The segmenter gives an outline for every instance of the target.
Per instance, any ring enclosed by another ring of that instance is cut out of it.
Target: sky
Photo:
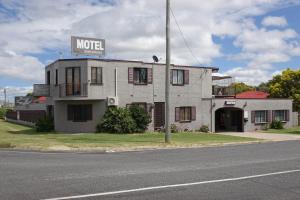
[[[3,99],[3,88],[7,88],[7,94],[11,100],[16,95],[23,95],[32,90],[32,83],[44,83],[44,66],[59,58],[61,53],[62,58],[72,58],[70,51],[70,36],[77,36],[101,38],[106,39],[106,54],[105,58],[139,60],[151,62],[153,54],[161,58],[161,62],[165,62],[165,1],[160,0],[31,0],[0,0],[0,100]],[[174,16],[171,16],[171,61],[175,64],[219,67],[219,73],[234,76],[236,81],[254,85],[267,81],[286,68],[299,69],[300,65],[300,0],[211,0],[207,1],[191,0],[171,0],[171,6]]]

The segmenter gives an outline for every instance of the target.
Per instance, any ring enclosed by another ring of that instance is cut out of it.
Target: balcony
[[[234,85],[234,78],[233,78],[230,76],[214,76],[213,74],[212,81],[213,84],[212,89],[212,93],[215,97],[219,98],[228,97],[235,97],[236,93],[236,89]]]
[[[77,84],[60,84],[59,87],[59,96],[60,98],[69,97],[87,97],[88,95],[88,84],[86,83],[81,83]]]
[[[46,97],[50,96],[50,85],[44,84],[34,84],[33,87],[33,96],[46,96]]]
[[[214,85],[212,89],[213,89],[212,92],[215,97],[234,97],[236,94],[236,90],[234,86],[220,86]]]

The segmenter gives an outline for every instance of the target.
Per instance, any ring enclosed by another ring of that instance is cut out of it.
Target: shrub
[[[131,105],[129,108],[130,113],[132,118],[135,122],[136,126],[136,128],[135,132],[143,133],[144,132],[147,130],[149,123],[151,123],[151,118],[146,110],[137,105]]]
[[[40,119],[39,119],[36,124],[36,131],[39,132],[49,132],[54,130],[54,123],[53,118],[52,118],[48,116],[45,117]]]
[[[117,133],[131,133],[135,132],[136,128],[136,124],[134,120],[132,119],[131,114],[127,108],[108,107],[105,113],[100,122],[97,126],[97,132]]]
[[[177,125],[176,124],[172,124],[171,123],[170,128],[171,133],[178,133],[179,131],[179,129]]]
[[[271,122],[270,127],[272,129],[283,129],[283,123],[281,121],[275,120]]]
[[[7,109],[0,107],[0,119],[4,119]]]
[[[207,133],[209,132],[209,127],[206,125],[202,125],[199,130],[200,132]]]

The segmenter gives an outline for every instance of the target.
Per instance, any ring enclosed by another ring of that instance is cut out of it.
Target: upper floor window
[[[56,69],[55,72],[55,85],[58,85],[58,69]]]
[[[184,70],[172,70],[172,78],[171,76],[172,80],[172,84],[175,85],[184,85]]]
[[[255,123],[266,123],[267,121],[267,113],[269,113],[265,110],[261,110],[263,111],[255,111]]]
[[[170,77],[170,81],[172,85],[179,85],[181,86],[189,84],[189,70],[176,69],[172,69],[171,72]]]
[[[50,77],[51,79],[50,75],[50,71],[47,71],[47,76],[46,81],[47,85],[50,85]]]
[[[102,68],[100,67],[91,67],[91,83],[94,84],[100,84],[104,83],[102,81]]]
[[[134,75],[133,73],[134,79],[134,83],[137,84],[147,84],[147,68],[134,68]]]

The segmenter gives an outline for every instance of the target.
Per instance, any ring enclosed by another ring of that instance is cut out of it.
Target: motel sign
[[[105,41],[104,39],[88,38],[83,37],[71,36],[71,45],[72,53],[77,55],[81,54],[86,55],[96,55],[98,56],[105,55]]]

